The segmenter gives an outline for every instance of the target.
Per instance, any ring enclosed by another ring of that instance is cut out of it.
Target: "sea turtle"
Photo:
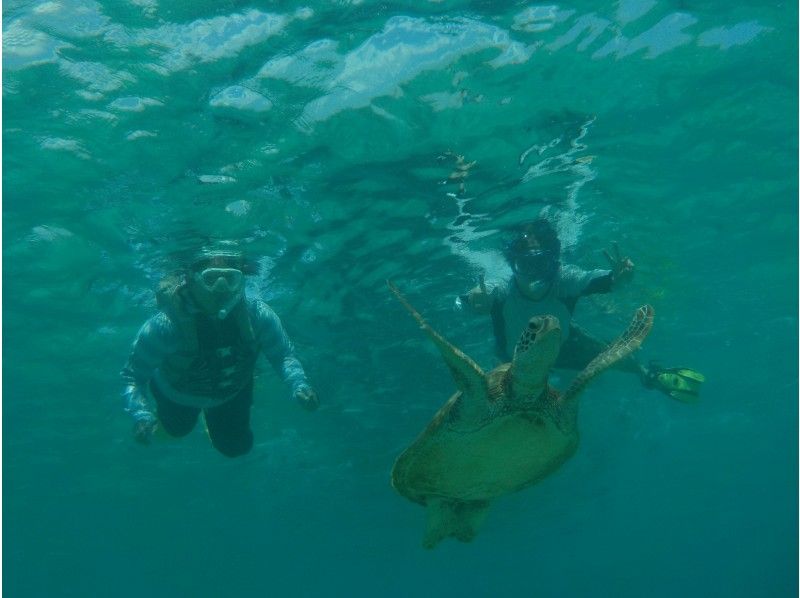
[[[390,281],[388,286],[437,346],[459,389],[438,412],[426,428],[397,459],[392,470],[392,485],[402,496],[427,507],[427,525],[423,545],[430,549],[449,535],[467,543],[473,539],[492,499],[530,486],[553,472],[575,452],[578,442],[577,420],[578,396],[592,378],[638,348],[652,327],[654,311],[648,304],[639,308],[626,331],[579,373],[563,395],[548,385],[548,374],[559,352],[561,336],[558,318],[548,315],[532,317],[516,345],[512,362],[501,365],[486,373],[471,359],[430,327]]]

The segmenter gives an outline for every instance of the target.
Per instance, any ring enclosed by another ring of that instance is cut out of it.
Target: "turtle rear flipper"
[[[430,326],[422,316],[408,301],[391,282],[387,280],[387,284],[392,292],[417,321],[422,329],[431,339],[437,347],[449,369],[458,388],[462,393],[459,403],[459,417],[464,421],[472,422],[481,420],[488,411],[489,399],[487,377],[477,363],[448,341]]]
[[[471,542],[477,534],[479,528],[484,519],[489,505],[489,501],[459,501],[430,498],[427,504],[427,526],[422,546],[429,549],[434,547],[443,539],[451,536],[462,542]]]
[[[644,305],[637,310],[632,321],[624,333],[613,342],[601,353],[590,362],[575,378],[565,393],[562,400],[565,403],[576,398],[590,381],[600,373],[626,357],[638,349],[651,330],[654,316],[654,309],[649,305]]]

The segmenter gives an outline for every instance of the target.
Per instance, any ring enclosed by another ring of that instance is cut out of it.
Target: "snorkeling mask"
[[[559,263],[557,257],[551,250],[531,249],[511,256],[510,262],[512,269],[516,276],[516,283],[523,288],[526,295],[531,298],[537,300],[543,298],[551,288],[556,279],[559,268]]]
[[[511,266],[515,274],[521,275],[529,279],[536,279],[551,282],[556,276],[558,269],[558,260],[554,253],[547,250],[534,249],[512,256]]]
[[[190,283],[193,295],[203,309],[212,313],[216,312],[217,317],[221,320],[226,318],[243,297],[245,284],[243,268],[243,258],[238,252],[206,252],[192,264],[189,271]]]
[[[543,298],[550,290],[557,279],[560,267],[560,242],[554,227],[550,222],[543,218],[539,218],[523,225],[515,239],[507,245],[505,255],[515,275],[516,283],[528,298],[536,300]]]

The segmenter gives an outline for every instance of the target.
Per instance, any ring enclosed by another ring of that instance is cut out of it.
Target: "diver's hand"
[[[482,273],[479,280],[479,285],[470,290],[465,297],[466,301],[471,308],[477,312],[484,313],[490,313],[493,299],[492,295],[487,289],[485,283],[485,277]]]
[[[136,421],[134,425],[134,437],[137,442],[144,445],[149,445],[158,427],[157,418],[151,417],[149,418],[143,418]]]
[[[614,283],[623,282],[627,282],[632,278],[635,266],[631,259],[627,256],[622,256],[620,252],[617,242],[612,242],[613,257],[609,251],[605,250],[603,252],[611,267],[612,273],[612,279]]]
[[[319,400],[315,391],[309,387],[303,387],[294,392],[294,397],[300,404],[304,408],[309,411],[313,411],[317,409],[319,405]]]

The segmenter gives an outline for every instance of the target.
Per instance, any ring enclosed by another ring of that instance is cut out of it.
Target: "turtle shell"
[[[392,470],[392,484],[399,493],[411,500],[423,504],[431,497],[463,501],[488,500],[519,490],[537,482],[556,469],[576,451],[578,435],[575,425],[564,425],[559,417],[558,392],[548,388],[542,396],[528,403],[507,407],[502,390],[505,385],[496,379],[506,380],[509,364],[504,364],[489,374],[490,389],[495,389],[489,418],[472,427],[459,426],[458,410],[461,392],[455,393],[439,411],[424,431],[397,459]]]

